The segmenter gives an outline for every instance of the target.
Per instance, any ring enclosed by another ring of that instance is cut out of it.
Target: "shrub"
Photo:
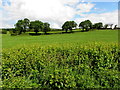
[[[68,46],[54,46],[56,45],[42,47],[38,45],[32,46],[26,46],[18,48],[11,49],[7,49],[3,50],[2,54],[2,73],[3,87],[16,88],[43,88],[56,89],[61,88],[59,89],[72,88],[120,88],[120,78],[118,77],[120,74],[118,61],[119,57],[118,53],[120,53],[117,44],[108,44],[94,43],[96,44],[91,44],[83,46],[78,45]]]
[[[18,35],[19,31],[14,30],[16,29],[11,29],[10,31],[9,29],[9,34],[10,32],[11,36],[15,36]]]
[[[7,30],[2,29],[1,31],[0,29],[0,33],[3,34],[7,34]]]

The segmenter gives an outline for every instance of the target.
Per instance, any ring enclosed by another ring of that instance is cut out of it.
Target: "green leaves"
[[[16,24],[15,25],[15,31],[18,32],[16,31],[20,32],[17,34],[21,34],[22,32],[26,33],[24,32],[28,31],[30,23],[30,20],[26,18],[23,20],[18,20]]]
[[[67,32],[69,30],[71,30],[72,33],[72,29],[76,27],[77,27],[77,23],[73,21],[67,21],[63,24],[62,29],[65,30]]]
[[[80,26],[83,30],[83,32],[85,28],[85,31],[89,31],[87,30],[92,29],[92,22],[89,20],[84,20],[86,21],[82,21],[79,25],[79,28]]]
[[[53,89],[78,88],[120,88],[120,80],[118,76],[120,75],[120,71],[118,70],[119,62],[118,64],[119,57],[118,52],[120,52],[118,48],[117,44],[108,44],[97,43],[93,44],[89,44],[85,46],[76,45],[70,46],[48,46],[42,47],[38,45],[36,46],[32,46],[30,47],[26,46],[13,49],[7,49],[3,50],[2,54],[2,73],[3,87],[8,87],[12,88],[16,87],[25,88],[33,88],[31,87],[38,88],[49,88]]]
[[[43,24],[44,26],[43,22],[42,22],[38,20],[34,21],[31,21],[30,24],[30,29],[34,29],[34,33],[35,31],[36,33],[43,29],[44,28]]]

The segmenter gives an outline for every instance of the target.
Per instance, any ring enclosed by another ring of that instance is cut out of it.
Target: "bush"
[[[1,31],[0,29],[0,33],[3,34],[7,34],[7,30],[2,29]]]
[[[96,44],[91,44],[83,46],[78,45],[68,46],[54,46],[56,45],[42,47],[38,45],[32,46],[26,46],[18,48],[12,49],[7,49],[3,50],[2,54],[2,74],[3,86],[1,87],[8,88],[43,88],[56,89],[61,88],[59,89],[72,88],[120,88],[120,79],[119,77],[120,73],[119,69],[118,69],[120,65],[118,62],[119,57],[118,53],[120,53],[117,44],[105,44],[97,43],[99,44],[94,43]]]
[[[11,29],[10,31],[9,29],[9,34],[10,32],[11,36],[15,36],[18,35],[19,31],[14,30],[16,29]]]

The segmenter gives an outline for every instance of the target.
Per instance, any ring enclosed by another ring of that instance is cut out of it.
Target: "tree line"
[[[20,32],[17,34],[21,34],[22,32],[26,33],[24,32],[31,30],[29,29],[33,29],[36,34],[40,31],[43,31],[46,35],[47,31],[50,31],[50,24],[46,22],[44,24],[43,22],[38,20],[32,21],[28,20],[30,19],[25,18],[24,20],[18,20],[16,24],[15,25],[15,31],[16,31]]]
[[[23,33],[21,32],[25,33],[27,31],[32,30],[30,29],[34,30],[34,31],[37,35],[39,31],[41,31],[45,33],[46,35],[47,33],[47,32],[51,30],[50,25],[48,22],[45,22],[45,23],[41,21],[37,20],[33,21],[30,21],[30,20],[26,18],[22,20],[18,20],[16,24],[15,23],[15,28],[14,32],[16,32],[17,31],[19,35]],[[77,28],[77,26],[79,26],[79,29],[82,29],[82,31],[88,31],[92,29],[107,29],[109,25],[112,29],[112,25],[114,24],[105,24],[104,27],[102,22],[100,22],[93,24],[90,20],[86,20],[79,23],[79,25],[76,25],[78,24],[74,21],[66,21],[62,26],[62,30],[66,32],[68,32],[70,30],[71,33],[72,31],[72,30]],[[115,25],[114,29],[118,28],[117,27],[117,25]]]

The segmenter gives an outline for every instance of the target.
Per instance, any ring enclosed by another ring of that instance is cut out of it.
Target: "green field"
[[[2,86],[0,86],[0,87],[7,88],[38,88],[42,89],[46,88],[51,89],[61,89],[72,88],[70,89],[79,88],[120,88],[120,64],[118,63],[120,50],[118,48],[118,30],[95,30],[97,31],[82,32],[78,32],[63,34],[42,35],[36,36],[32,36],[27,33],[25,33],[21,35],[16,36],[12,36],[8,33],[6,34],[2,34],[2,49],[3,47],[2,54],[2,59],[0,63],[2,63]],[[54,31],[50,32],[48,33],[54,33]],[[0,65],[0,69],[1,71],[1,67]]]
[[[36,36],[32,36],[25,34],[17,36],[10,36],[10,34],[3,34],[2,37],[2,48],[6,48],[19,47],[21,45],[26,45],[39,44],[43,46],[47,45],[58,44],[75,44],[77,43],[82,44],[90,42],[111,42],[115,43],[113,42],[118,42],[118,30],[95,30],[97,31],[81,32],[77,32],[69,34],[60,34],[44,35]]]

